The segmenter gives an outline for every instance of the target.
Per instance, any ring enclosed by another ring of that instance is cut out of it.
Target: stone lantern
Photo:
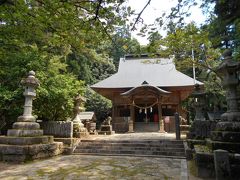
[[[74,111],[73,109],[74,116],[72,120],[74,121],[72,122],[78,122],[82,124],[81,119],[79,117],[79,113],[84,111],[85,110],[82,106],[82,103],[86,102],[86,99],[78,94],[74,99]]]
[[[240,62],[238,61],[234,61],[232,58],[232,54],[231,50],[226,50],[223,55],[224,59],[223,61],[217,69],[217,72],[223,77],[222,82],[223,87],[226,91],[227,109],[227,110],[221,117],[221,121],[217,123],[216,128],[212,133],[211,140],[212,138],[212,145],[213,149],[224,149],[233,152],[240,152],[240,118],[239,99],[240,99],[238,90],[239,82],[238,72],[240,71]]]
[[[24,94],[25,98],[24,110],[23,115],[19,116],[17,120],[18,121],[13,124],[13,128],[8,130],[7,136],[0,136],[0,160],[6,161],[23,162],[31,160],[36,159],[54,156],[63,153],[63,142],[54,142],[54,136],[43,135],[43,130],[40,129],[40,125],[36,122],[36,118],[32,114],[32,102],[36,95],[35,89],[39,86],[39,82],[35,75],[34,71],[30,71],[27,78],[23,79],[21,83],[25,88]]]
[[[78,94],[74,99],[74,109],[73,111],[74,115],[72,120],[73,122],[73,136],[76,137],[86,136],[88,135],[87,130],[84,126],[84,125],[81,120],[79,116],[81,111],[82,113],[84,110],[83,106],[82,108],[82,103],[86,102],[86,99]]]
[[[217,72],[223,77],[222,84],[226,91],[227,108],[227,112],[224,113],[221,117],[222,120],[225,121],[236,121],[240,122],[240,111],[238,101],[240,97],[239,96],[237,91],[237,87],[239,84],[239,78],[237,73],[240,69],[240,62],[238,61],[234,61],[232,58],[232,54],[231,50],[226,50],[223,55],[224,56],[224,60],[222,64],[218,67]]]
[[[36,118],[32,115],[32,104],[33,100],[36,96],[36,92],[35,90],[40,84],[38,79],[36,78],[35,77],[35,73],[34,71],[30,71],[28,74],[28,77],[22,80],[21,83],[25,88],[25,90],[23,94],[25,96],[25,100],[24,109],[23,115],[19,116],[17,120],[18,121],[13,124],[13,129],[8,130],[8,136],[38,136],[43,135],[43,130],[40,130],[40,125],[36,122]]]
[[[194,120],[196,121],[197,120],[205,120],[204,112],[203,111],[205,104],[205,97],[206,93],[200,89],[200,88],[199,84],[196,84],[195,87],[194,92],[192,94],[193,98],[194,96],[194,101],[193,106],[195,110],[196,113],[195,116]]]
[[[36,77],[35,79],[35,73],[34,71],[30,71],[27,78],[23,79],[21,82],[21,83],[25,88],[25,90],[23,94],[25,97],[24,111],[23,115],[18,117],[18,121],[23,122],[35,122],[36,118],[32,115],[32,102],[35,97],[36,97],[36,93],[35,89],[40,85],[39,81]]]
[[[196,84],[195,87],[194,92],[193,90],[192,96],[194,99],[193,106],[195,110],[195,117],[188,134],[187,133],[187,137],[188,139],[192,139],[196,138],[199,139],[203,139],[210,136],[210,131],[208,127],[210,122],[208,121],[206,121],[203,110],[205,105],[205,95],[206,93],[202,90],[200,88],[199,84]]]

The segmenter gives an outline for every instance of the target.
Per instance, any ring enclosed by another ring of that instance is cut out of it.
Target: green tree
[[[184,27],[175,28],[168,31],[167,36],[156,41],[155,41],[155,52],[162,56],[167,57],[174,55],[174,61],[178,70],[192,77],[193,77],[193,64],[196,69],[196,76],[197,80],[204,82],[208,98],[208,110],[211,111],[217,106],[224,108],[224,92],[220,82],[220,79],[215,72],[215,68],[221,63],[220,58],[220,49],[215,49],[212,43],[209,39],[209,33],[203,28],[198,28],[193,22]],[[186,106],[190,104],[191,99],[189,99],[188,102],[182,103]],[[154,46],[150,46],[153,48]]]
[[[102,54],[98,54],[95,50],[90,50],[87,52],[82,52],[81,54],[77,53],[72,53],[67,57],[68,71],[73,73],[74,74],[79,78],[77,79],[83,80],[88,84],[93,84],[100,80],[104,79],[110,76],[111,74],[115,73],[115,66],[112,60],[103,50]]]
[[[86,93],[87,101],[85,105],[86,109],[86,111],[94,111],[96,115],[97,119],[97,124],[99,125],[103,120],[107,118],[111,111],[111,105],[112,107],[111,101],[96,93],[90,89],[87,89]]]
[[[37,98],[34,102],[34,114],[40,118],[44,120],[64,120],[71,115],[72,106],[73,106],[72,98],[78,93],[84,93],[83,82],[79,81],[72,75],[66,72],[66,65],[63,63],[61,63],[61,57],[57,56],[53,56],[49,59],[48,55],[45,57],[40,54],[39,53],[38,49],[32,48],[28,48],[23,51],[7,57],[2,63],[1,78],[1,105],[1,114],[11,118],[13,122],[22,112],[22,107],[24,99],[22,94],[23,90],[19,83],[22,78],[26,76],[29,70],[33,70],[37,72],[37,77],[40,81],[41,85],[37,91]],[[59,110],[64,107],[64,112],[63,110]]]
[[[177,22],[176,19],[183,21],[189,15],[188,11],[191,6],[196,6],[196,5],[200,6],[205,14],[208,18],[206,23],[202,26],[209,32],[209,38],[214,48],[219,48],[223,49],[230,48],[234,50],[234,55],[236,58],[239,57],[240,28],[240,2],[235,0],[182,0],[178,2],[177,7],[172,8],[172,12],[171,12],[169,17]],[[178,27],[181,24],[181,23],[177,23]]]
[[[197,70],[197,75],[199,75],[207,70],[214,71],[214,67],[220,63],[218,59],[220,58],[220,52],[218,49],[214,49],[211,42],[208,37],[208,33],[206,30],[199,28],[193,23],[192,23],[182,28],[176,28],[173,32],[172,30],[167,33],[167,36],[154,42],[158,45],[156,46],[156,52],[166,57],[173,55],[175,56],[174,60],[178,69],[183,72],[191,76],[192,76],[192,67],[194,63]],[[193,57],[194,54],[194,59]]]
[[[119,0],[111,0],[107,2],[99,0],[97,1],[63,1],[49,0],[45,1],[37,0],[32,0],[26,1],[22,0],[16,1],[0,1],[0,65],[0,90],[1,94],[0,107],[1,120],[5,118],[8,122],[16,120],[17,116],[21,114],[23,101],[22,93],[22,89],[19,84],[22,77],[25,77],[29,70],[35,70],[39,79],[42,84],[38,91],[38,97],[34,103],[35,109],[34,113],[44,120],[63,120],[71,114],[72,106],[72,99],[77,92],[84,93],[84,83],[78,79],[93,83],[95,77],[91,77],[89,70],[94,63],[90,63],[92,56],[105,57],[93,50],[107,38],[110,38],[116,27],[124,24],[126,18],[130,12],[129,8],[125,7]],[[74,63],[78,64],[82,73],[71,69],[72,64],[68,62],[72,55]],[[96,61],[102,58],[94,58]],[[86,56],[90,52],[91,56]]]
[[[210,32],[210,36],[212,41],[213,41],[215,46],[218,47],[223,48],[221,49],[229,48],[233,49],[235,53],[235,57],[240,57],[240,6],[240,2],[238,1],[230,0],[216,1],[216,0],[211,2],[215,4],[214,9],[214,13],[213,17],[210,21],[208,28]]]
[[[149,42],[149,44],[147,46],[147,52],[150,53],[156,54],[161,48],[159,42],[162,38],[162,36],[157,32],[153,32],[153,34],[152,32],[148,38]]]
[[[113,58],[113,61],[116,67],[118,67],[118,65],[120,58],[122,58],[127,54],[134,54],[138,55],[142,53],[142,50],[140,45],[138,41],[135,39],[131,37],[130,31],[129,27],[120,27],[122,28],[117,28],[113,36],[112,41],[112,42],[108,44],[109,45],[105,47],[106,52],[108,52],[109,56]]]

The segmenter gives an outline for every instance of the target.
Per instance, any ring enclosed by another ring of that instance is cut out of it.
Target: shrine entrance
[[[159,130],[159,116],[158,109],[157,105],[153,105],[152,107],[146,109],[142,108],[135,107],[135,115],[134,128],[134,132],[158,132]],[[143,105],[142,106],[143,108]]]
[[[130,104],[130,118],[128,124],[128,132],[164,132],[164,123],[162,117],[162,102],[164,98],[169,96],[170,92],[164,90],[154,86],[149,85],[146,81],[141,84],[143,85],[131,89],[121,94],[123,97],[129,99],[131,103]]]

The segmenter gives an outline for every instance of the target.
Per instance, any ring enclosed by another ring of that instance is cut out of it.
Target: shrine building
[[[174,115],[176,111],[185,119],[188,113],[181,106],[181,102],[187,98],[192,92],[194,88],[194,79],[178,71],[175,66],[173,59],[156,57],[157,58],[151,58],[146,55],[142,55],[141,57],[135,57],[130,55],[120,59],[118,72],[107,78],[91,86],[93,90],[112,101],[112,123],[114,132],[156,132],[158,131],[175,132],[175,120]],[[196,81],[197,84],[203,85],[203,83]]]

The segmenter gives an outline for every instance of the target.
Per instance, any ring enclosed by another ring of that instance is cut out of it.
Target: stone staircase
[[[73,153],[74,154],[84,154],[107,155],[119,155],[140,156],[160,156],[172,157],[185,158],[185,153],[183,141],[179,140],[81,140],[78,145],[75,149]]]

